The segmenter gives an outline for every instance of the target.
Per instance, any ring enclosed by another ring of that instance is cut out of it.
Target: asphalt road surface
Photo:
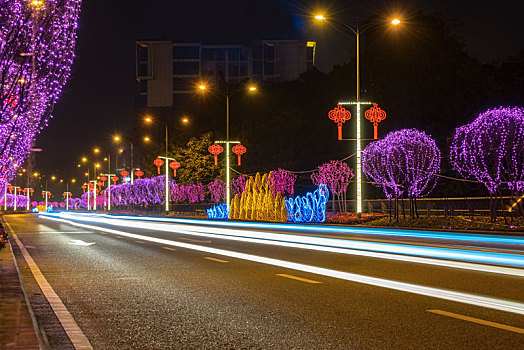
[[[292,234],[307,237],[321,236],[356,244],[373,243],[386,255],[361,255],[363,247],[347,254],[342,251],[324,251],[324,246],[311,243],[310,247],[282,245],[287,239],[260,241],[243,235],[241,240],[218,234],[217,227],[225,233],[248,232],[256,234],[258,229],[165,223],[163,227],[148,227],[143,220],[120,225],[106,222],[65,222],[32,214],[5,216],[6,221],[15,234],[11,239],[26,290],[45,343],[52,349],[278,349],[524,349],[524,270],[518,263],[524,263],[523,246],[518,240],[489,240],[482,242],[461,239],[383,235],[367,235],[366,231],[321,233],[296,231]],[[451,259],[417,257],[421,262],[402,260],[408,253],[394,254],[397,245],[404,250],[406,246],[459,251],[465,256]],[[486,253],[486,258],[511,256],[511,263],[472,263],[468,254]],[[285,230],[264,228],[264,232],[288,235]],[[450,260],[459,262],[457,266],[446,266]]]

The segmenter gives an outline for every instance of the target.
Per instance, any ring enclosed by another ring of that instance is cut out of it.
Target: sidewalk
[[[35,330],[31,316],[23,292],[9,243],[5,248],[0,248],[0,349],[40,349],[40,345]]]

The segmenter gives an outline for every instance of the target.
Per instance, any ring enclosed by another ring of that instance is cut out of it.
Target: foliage
[[[388,217],[388,214],[372,213],[362,213],[360,216],[355,213],[350,213],[346,212],[344,213],[340,213],[333,215],[327,217],[326,222],[327,223],[356,225],[365,223],[379,219]]]
[[[212,202],[218,203],[226,199],[226,184],[223,180],[219,179],[215,179],[215,180],[208,184],[207,186],[210,192]]]
[[[281,193],[281,195],[286,195],[290,196],[294,194],[294,185],[296,181],[297,177],[296,175],[289,172],[280,168],[275,171],[271,171],[268,178],[270,188],[274,197],[276,197],[277,193]]]
[[[241,175],[231,181],[231,192],[233,196],[233,197],[237,194],[241,195],[245,188],[245,185],[249,177],[245,175]]]

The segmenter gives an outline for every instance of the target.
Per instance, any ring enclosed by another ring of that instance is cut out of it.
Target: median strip
[[[453,313],[441,310],[427,310],[427,312],[433,313],[449,317],[466,321],[483,325],[501,329],[517,333],[524,334],[524,329],[494,322],[480,319],[463,315]]]

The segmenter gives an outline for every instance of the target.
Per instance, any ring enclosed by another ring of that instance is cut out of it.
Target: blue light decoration
[[[229,217],[229,211],[226,203],[224,203],[212,207],[212,208],[207,209],[208,218],[211,219],[228,219]]]
[[[326,215],[326,207],[329,197],[329,190],[325,184],[321,184],[313,193],[309,192],[303,197],[299,196],[285,200],[285,204],[288,214],[288,221],[301,223],[306,222],[312,222],[321,223],[325,221]]]

